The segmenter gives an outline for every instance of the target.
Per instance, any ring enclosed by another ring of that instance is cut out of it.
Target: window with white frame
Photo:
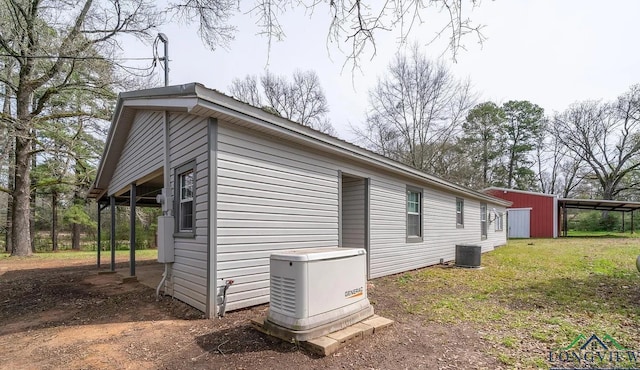
[[[483,240],[487,239],[487,207],[486,203],[481,203],[480,206],[480,213],[481,233],[481,239]]]
[[[495,231],[503,231],[503,213],[496,213],[495,220]]]
[[[176,187],[176,207],[175,211],[176,221],[176,233],[180,236],[195,236],[194,217],[195,180],[195,160],[178,167],[175,171]]]
[[[423,240],[422,217],[422,189],[407,186],[407,216],[406,221],[407,225],[406,232],[407,242],[419,242]]]
[[[460,228],[464,227],[464,200],[461,198],[456,198],[456,224],[458,228]]]

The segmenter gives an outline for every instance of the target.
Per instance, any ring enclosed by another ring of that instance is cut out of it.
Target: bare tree
[[[455,78],[442,63],[433,63],[414,46],[410,55],[397,55],[388,67],[387,74],[378,79],[377,85],[369,92],[369,111],[366,118],[365,126],[354,130],[360,142],[369,149],[418,169],[437,174],[437,169],[445,158],[443,154],[448,146],[453,144],[466,114],[473,104],[475,98],[471,91],[469,82],[462,82]]]
[[[258,84],[258,80],[257,76],[253,75],[247,75],[244,79],[234,78],[231,85],[229,89],[230,94],[237,99],[247,103],[256,107],[262,107],[262,99],[260,91]]]
[[[571,197],[575,195],[574,193],[578,187],[582,185],[582,183],[585,178],[586,169],[582,161],[571,155],[567,155],[566,159],[560,163],[558,175],[556,182],[559,195],[565,198]]]
[[[589,101],[574,104],[554,120],[555,127],[563,144],[582,161],[587,164],[589,171],[588,177],[596,180],[599,185],[603,199],[615,199],[622,191],[640,188],[640,183],[624,181],[627,176],[640,167],[640,85],[634,85],[614,102],[608,103]]]
[[[482,25],[474,23],[469,17],[469,13],[480,4],[480,0],[444,0],[408,1],[403,0],[378,2],[358,0],[336,0],[325,2],[315,0],[292,2],[285,0],[259,0],[247,10],[242,8],[240,1],[230,0],[184,0],[171,2],[167,8],[168,14],[177,16],[179,20],[188,23],[198,22],[198,33],[205,44],[212,49],[219,46],[227,47],[237,31],[237,27],[231,23],[234,15],[250,13],[256,20],[260,35],[266,37],[269,49],[273,41],[281,41],[286,37],[285,27],[280,21],[280,16],[293,8],[302,8],[311,15],[322,7],[328,6],[331,21],[328,25],[327,43],[346,44],[346,62],[350,63],[354,69],[358,67],[360,59],[365,54],[376,55],[376,37],[380,34],[395,30],[400,43],[404,44],[416,27],[424,23],[436,13],[445,14],[445,22],[436,25],[436,32],[432,41],[443,37],[448,38],[448,49],[455,61],[460,49],[464,47],[463,39],[473,35],[481,44],[485,39],[482,33]]]
[[[289,81],[285,76],[279,76],[266,72],[260,79],[261,92],[258,86],[258,77],[249,75],[242,79],[234,79],[229,89],[231,94],[236,98],[247,103],[267,110],[271,112],[301,124],[331,135],[337,135],[327,116],[329,108],[317,74],[313,71],[294,71],[293,80]]]
[[[483,180],[483,172],[479,171],[477,150],[470,150],[468,143],[461,138],[456,139],[449,144],[442,146],[442,156],[440,161],[434,164],[434,173],[441,177],[457,184],[465,186],[474,189],[480,190],[487,187]]]
[[[448,47],[454,61],[455,60],[466,36],[475,36],[481,44],[484,40],[482,25],[473,23],[468,14],[479,4],[481,0],[463,0],[387,1],[379,2],[356,0],[335,0],[328,2],[313,0],[309,2],[291,2],[284,0],[258,0],[256,5],[251,9],[251,13],[256,16],[261,35],[267,37],[269,47],[274,39],[279,41],[285,38],[284,26],[280,23],[279,16],[292,6],[301,6],[311,14],[320,7],[328,3],[331,22],[328,28],[328,43],[347,44],[346,48],[347,62],[351,63],[354,69],[358,67],[360,58],[365,54],[376,55],[376,38],[378,34],[396,30],[400,44],[404,44],[413,30],[419,25],[425,23],[430,16],[426,15],[431,12],[444,13],[447,20],[442,24],[437,25],[433,40],[443,37],[448,37]],[[200,1],[207,3],[211,1]]]
[[[552,121],[545,120],[542,124],[539,134],[536,141],[536,155],[537,173],[540,189],[543,193],[553,194],[557,194],[565,198],[571,196],[574,189],[579,186],[583,178],[585,171],[583,162],[572,153],[562,142],[559,135],[554,129]]]
[[[261,36],[265,37],[270,51],[273,41],[281,41],[286,38],[285,25],[280,22],[280,16],[293,8],[301,8],[311,15],[318,11],[326,11],[323,7],[327,6],[331,20],[327,27],[327,44],[333,43],[344,49],[347,58],[345,64],[351,64],[352,69],[358,69],[362,56],[367,55],[372,57],[376,55],[376,36],[395,31],[400,44],[405,44],[412,32],[420,25],[428,22],[434,23],[433,17],[436,13],[445,15],[443,23],[435,24],[435,30],[431,42],[441,38],[448,39],[448,49],[455,62],[460,49],[464,49],[464,38],[473,37],[481,44],[485,39],[482,31],[483,26],[472,21],[470,14],[474,8],[480,5],[481,0],[427,0],[423,1],[403,0],[378,2],[358,0],[334,0],[327,2],[317,1],[258,0],[248,8],[241,8],[241,1],[229,0],[175,0],[168,5],[168,14],[177,16],[179,20],[188,23],[196,22],[198,26],[198,33],[205,44],[212,49],[219,46],[228,47],[238,29],[232,22],[233,15],[249,13],[254,17]]]

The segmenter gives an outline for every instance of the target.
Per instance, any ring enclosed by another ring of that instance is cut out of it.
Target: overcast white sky
[[[487,39],[481,48],[472,36],[463,41],[468,51],[461,51],[454,65],[448,52],[442,56],[456,76],[463,78],[469,77],[482,100],[490,100],[499,103],[509,100],[528,100],[543,107],[547,114],[563,110],[573,102],[588,99],[613,99],[627,90],[632,84],[640,83],[640,54],[637,17],[640,13],[640,1],[601,1],[505,0],[485,1],[469,14],[474,22],[486,25],[483,32]],[[195,29],[185,25],[168,25],[160,29],[170,38],[170,84],[199,82],[210,88],[226,92],[233,78],[253,74],[262,74],[267,66],[273,73],[289,75],[296,69],[317,71],[330,107],[330,118],[340,137],[351,141],[350,125],[361,125],[367,106],[367,92],[384,73],[389,62],[398,50],[397,32],[381,33],[377,39],[378,52],[374,59],[363,58],[361,71],[353,73],[349,68],[343,69],[345,57],[334,45],[327,45],[328,19],[322,6],[311,18],[301,10],[286,13],[281,19],[287,36],[284,41],[273,44],[269,56],[266,39],[256,35],[255,19],[247,15],[237,17],[234,21],[239,30],[229,49],[208,50],[196,35]],[[446,48],[446,41],[427,44],[445,19],[435,12],[424,17],[427,24],[412,32],[412,39],[424,46],[424,52],[433,59],[440,57]],[[151,47],[128,44],[122,54],[127,57],[151,55]]]

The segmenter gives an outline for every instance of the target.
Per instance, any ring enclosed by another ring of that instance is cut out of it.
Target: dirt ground
[[[415,368],[436,369],[496,369],[504,366],[491,355],[493,345],[485,341],[475,329],[466,326],[425,323],[401,309],[401,305],[386,288],[383,280],[373,280],[369,293],[377,314],[395,320],[395,324],[364,340],[350,344],[332,356],[318,357],[290,343],[286,343],[258,332],[251,327],[249,319],[266,314],[267,305],[228,313],[224,318],[212,320],[203,319],[202,313],[168,296],[157,303],[154,290],[136,282],[123,284],[116,274],[100,274],[91,260],[6,259],[0,263],[0,369],[200,369],[364,368],[387,369]]]

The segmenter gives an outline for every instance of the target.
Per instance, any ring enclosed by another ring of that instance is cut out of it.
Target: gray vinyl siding
[[[440,259],[453,260],[455,255],[455,245],[462,243],[482,245],[485,252],[505,243],[504,235],[494,235],[493,226],[488,227],[488,239],[481,241],[480,230],[480,202],[452,193],[369,168],[352,161],[330,156],[282,139],[244,128],[238,129],[226,122],[219,120],[217,163],[218,169],[217,234],[217,286],[218,292],[228,278],[235,280],[228,292],[227,309],[231,310],[267,302],[269,298],[269,255],[276,251],[295,248],[334,246],[338,245],[338,177],[340,172],[363,178],[371,178],[370,191],[370,277],[374,278],[439,263]],[[423,189],[423,218],[424,242],[406,243],[406,185]],[[465,198],[465,229],[457,229],[455,222],[455,197]],[[343,215],[343,246],[350,244],[350,220],[348,215]],[[343,177],[343,207],[350,203],[351,184],[348,178]],[[361,223],[354,218],[353,223]]]
[[[429,260],[429,264],[438,263],[440,258],[447,262],[455,259],[455,244],[470,244],[483,246],[483,253],[490,249],[490,239],[481,240],[480,201],[462,197],[464,204],[463,216],[464,220],[464,228],[458,228],[456,221],[456,198],[460,198],[460,196],[430,189],[426,189],[427,199],[425,214],[425,240],[428,247],[434,251]]]
[[[372,178],[371,185],[370,214],[370,277],[373,278],[408,270],[426,265],[425,258],[429,252],[422,243],[406,243],[406,183],[392,178],[377,176]],[[423,199],[423,213],[426,200]],[[425,241],[427,236],[425,231]]]
[[[314,155],[294,145],[284,145],[276,141],[266,140],[261,136],[247,134],[246,130],[240,131],[232,130],[229,125],[219,121],[217,163],[218,167],[217,216],[218,231],[217,240],[217,280],[219,289],[227,279],[233,279],[234,283],[227,293],[227,310],[268,302],[269,298],[269,255],[276,251],[299,248],[338,246],[338,190],[337,170],[316,159]]]
[[[163,113],[152,111],[138,111],[133,121],[131,129],[108,188],[108,193],[113,194],[128,186],[133,182],[145,176],[162,167],[163,163]]]
[[[455,260],[455,244],[470,244],[482,246],[482,252],[487,252],[498,246],[507,243],[503,232],[495,232],[491,224],[488,228],[488,236],[486,240],[481,240],[480,212],[480,202],[460,195],[423,186],[423,243],[404,243],[405,233],[406,191],[403,183],[384,182],[379,180],[372,183],[371,198],[371,277],[374,278],[436,264],[441,260],[450,261]],[[464,228],[456,228],[456,198],[464,198]],[[505,209],[489,203],[487,208]],[[408,184],[416,186],[420,184]]]
[[[192,160],[196,160],[196,181],[194,205],[194,213],[195,237],[175,237],[175,261],[172,266],[171,279],[174,297],[202,311],[206,310],[208,235],[208,191],[209,172],[208,133],[208,118],[185,114],[170,113],[170,159],[172,195],[175,186],[174,169]]]
[[[342,177],[342,247],[365,248],[365,194],[364,179],[359,179],[347,177]]]

